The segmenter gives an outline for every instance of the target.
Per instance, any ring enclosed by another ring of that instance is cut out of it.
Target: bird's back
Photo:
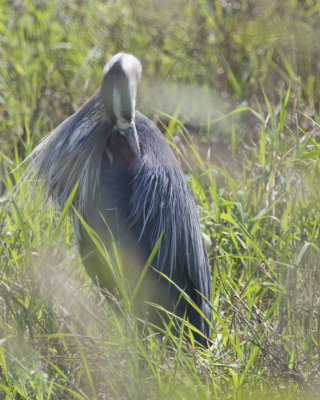
[[[108,248],[113,238],[125,254],[125,270],[129,280],[134,287],[143,266],[156,244],[158,239],[162,235],[157,253],[151,266],[160,271],[175,282],[178,286],[186,292],[210,321],[210,308],[199,292],[210,302],[211,296],[210,266],[202,238],[197,209],[182,171],[165,138],[153,122],[137,111],[135,121],[142,155],[134,157],[126,141],[119,135],[111,135],[102,161],[99,190],[90,203],[84,208],[85,218],[89,225],[97,232]],[[180,293],[169,281],[150,269],[148,285],[150,290],[145,289],[142,296],[145,300],[157,303],[172,309],[179,298]],[[78,222],[76,231],[82,258],[91,275],[97,275],[101,285],[112,291],[114,283],[107,271],[103,280],[101,274],[103,260],[98,255],[92,255],[92,245]],[[208,336],[210,331],[208,325],[200,315],[182,299],[175,310],[180,317],[186,312],[190,322]],[[198,341],[204,341],[199,336]]]

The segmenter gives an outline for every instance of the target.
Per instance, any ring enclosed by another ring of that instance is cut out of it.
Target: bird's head
[[[111,58],[109,62],[105,66],[103,72],[103,77],[101,87],[101,100],[111,120],[120,132],[125,135],[132,150],[135,155],[139,155],[140,151],[138,137],[135,124],[135,108],[137,89],[141,78],[142,70],[142,66],[137,58],[130,54],[118,53]]]

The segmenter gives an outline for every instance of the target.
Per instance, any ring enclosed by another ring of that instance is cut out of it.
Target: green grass
[[[319,274],[320,254],[319,132],[318,33],[320,7],[317,1],[247,2],[196,1],[178,0],[173,3],[145,1],[73,1],[66,2],[0,2],[0,239],[0,399],[167,399],[294,399],[318,397],[320,364]],[[204,237],[209,251],[213,291],[212,348],[206,351],[192,346],[192,332],[186,323],[178,338],[173,335],[169,325],[161,336],[149,327],[141,334],[130,308],[130,300],[122,287],[122,300],[105,297],[91,282],[83,267],[76,247],[71,220],[43,199],[39,188],[27,183],[14,189],[26,166],[17,167],[41,138],[86,100],[99,84],[104,61],[120,50],[133,52],[141,61],[144,69],[139,109],[145,110],[160,126],[183,167],[199,208]],[[152,84],[164,89],[157,99]]]

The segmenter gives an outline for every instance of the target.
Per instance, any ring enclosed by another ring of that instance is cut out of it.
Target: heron
[[[66,203],[77,183],[78,185],[73,205],[77,212],[73,214],[75,235],[82,261],[91,278],[102,287],[112,293],[116,293],[116,282],[86,228],[83,221],[94,230],[107,250],[112,249],[112,243],[116,243],[124,254],[123,269],[130,291],[134,288],[149,256],[156,247],[156,252],[142,282],[137,301],[140,305],[140,316],[147,316],[152,321],[157,320],[158,311],[150,311],[150,304],[156,304],[181,318],[187,318],[196,329],[194,337],[202,345],[208,345],[211,316],[211,276],[208,256],[202,235],[198,211],[184,174],[168,143],[156,124],[136,109],[136,96],[142,73],[141,62],[131,54],[117,53],[104,66],[101,84],[89,100],[77,111],[65,120],[39,143],[31,153],[31,169],[36,168],[39,179],[43,181],[48,195],[61,206]]]

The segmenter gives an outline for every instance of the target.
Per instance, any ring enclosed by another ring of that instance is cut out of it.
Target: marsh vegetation
[[[317,0],[250,1],[185,0],[165,1],[45,1],[13,0],[0,3],[0,315],[0,399],[178,399],[317,398],[320,380],[320,325],[319,302],[320,296],[319,95],[320,91],[319,36],[320,6]],[[43,137],[89,98],[99,84],[104,62],[119,51],[131,52],[139,58],[144,68],[144,79],[137,107],[157,123],[169,142],[183,167],[198,206],[212,270],[212,347],[206,350],[192,346],[192,333],[187,325],[178,338],[173,335],[169,327],[162,335],[148,327],[141,333],[127,303],[104,295],[93,285],[82,266],[75,242],[72,224],[66,213],[53,207],[41,197],[41,189],[30,182],[13,189],[25,170],[27,164],[17,167]]]

